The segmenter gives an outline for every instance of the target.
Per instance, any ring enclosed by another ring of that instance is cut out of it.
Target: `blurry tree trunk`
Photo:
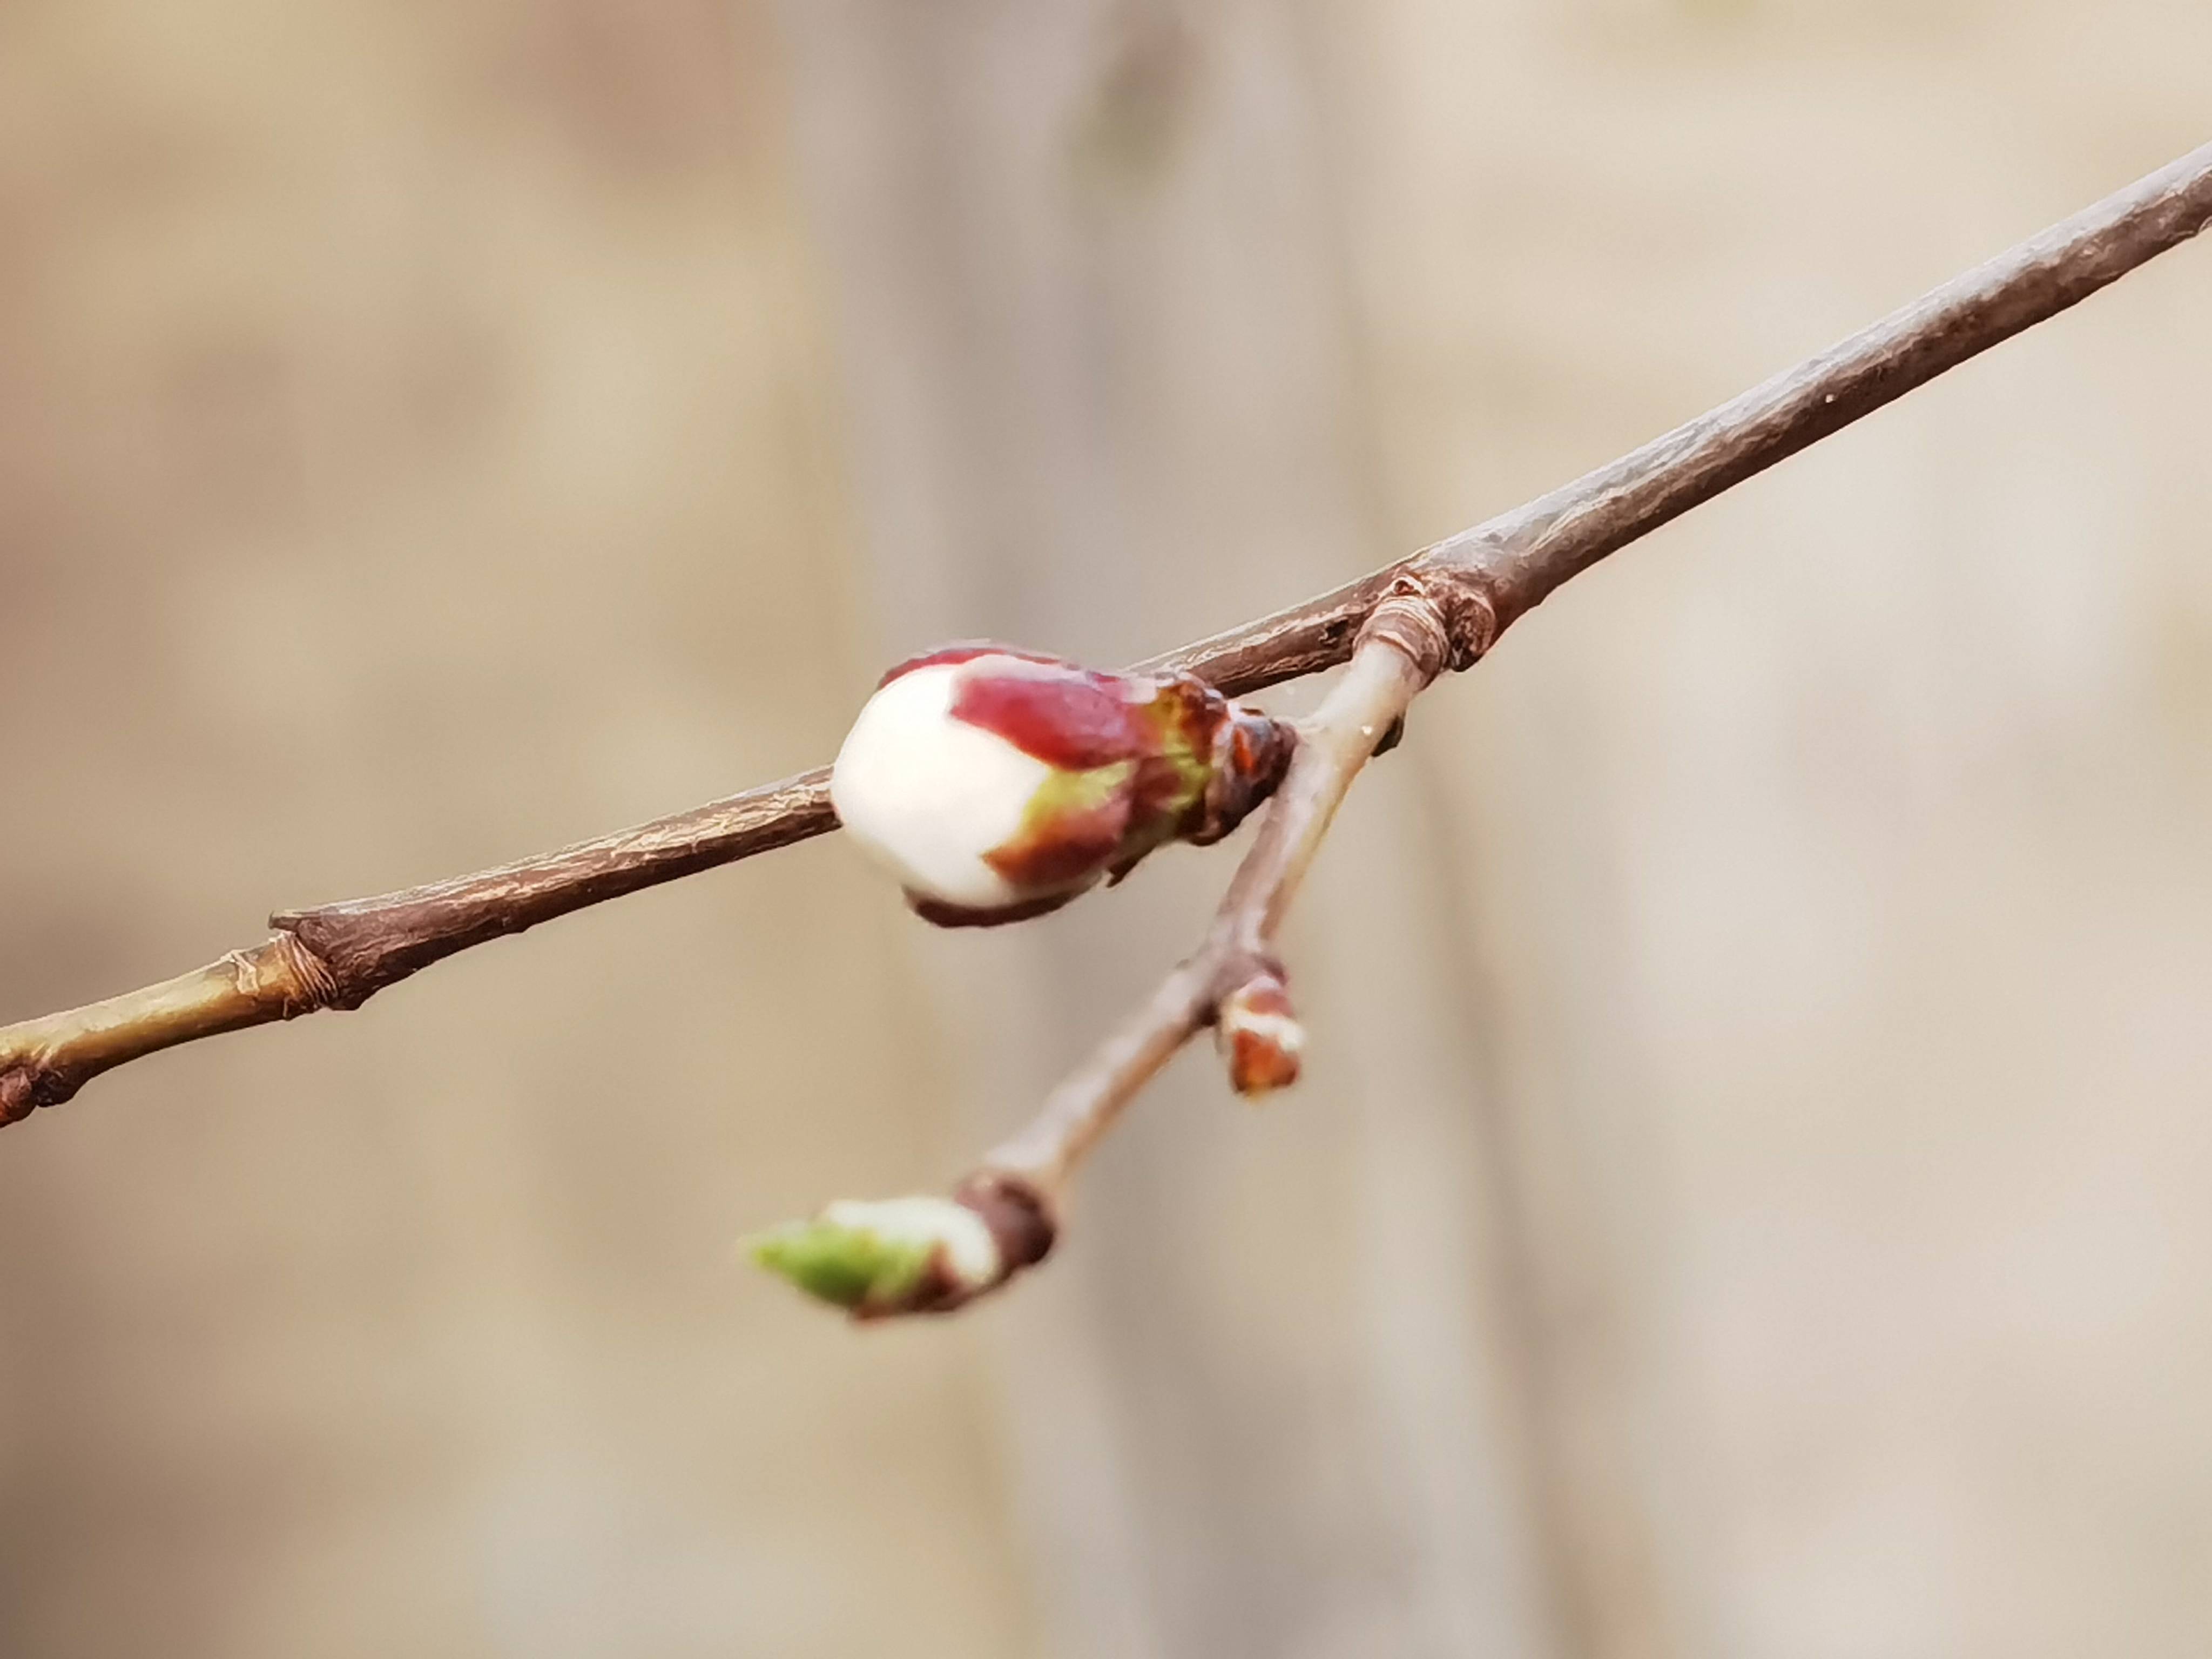
[[[1383,556],[1357,463],[1354,384],[1310,110],[1298,99],[1297,40],[1283,8],[812,1],[787,6],[800,147],[843,347],[854,475],[880,594],[884,658],[946,638],[988,634],[1099,661],[1121,661],[1364,569]],[[1394,759],[1347,812],[1292,933],[1291,959],[1319,1039],[1308,1085],[1261,1126],[1239,1116],[1209,1066],[1179,1068],[1102,1163],[1052,1291],[993,1313],[1014,1426],[1016,1499],[1053,1638],[1065,1654],[1543,1654],[1554,1651],[1505,1356],[1497,1241],[1486,1231],[1475,1047],[1447,964],[1453,933],[1412,766]],[[1229,865],[1189,854],[1149,868],[1115,900],[993,939],[917,938],[917,954],[973,1038],[962,1056],[980,1136],[1007,1127],[1187,939]]]

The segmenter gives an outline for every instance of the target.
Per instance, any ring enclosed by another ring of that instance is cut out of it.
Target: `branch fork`
[[[1249,1097],[1294,1082],[1304,1037],[1291,1006],[1275,936],[1353,780],[1415,699],[1461,653],[1478,657],[1486,637],[1455,632],[1454,614],[1473,627],[1490,614],[1484,602],[1445,608],[1434,593],[1456,582],[1407,580],[1377,605],[1361,632],[1344,675],[1313,714],[1295,725],[1296,749],[1200,945],[1051,1093],[1027,1126],[989,1152],[947,1200],[893,1200],[890,1207],[835,1204],[813,1220],[768,1235],[755,1246],[762,1262],[864,1318],[950,1311],[999,1288],[1050,1251],[1075,1172],[1130,1103],[1184,1043],[1210,1026],[1218,1030],[1232,1087]],[[1010,1205],[1022,1218],[1021,1246],[987,1255],[960,1248],[969,1228],[960,1211],[1001,1222]],[[891,1245],[921,1206],[934,1206],[939,1231],[904,1252]]]

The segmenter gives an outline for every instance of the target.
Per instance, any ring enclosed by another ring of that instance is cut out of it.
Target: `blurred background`
[[[1193,939],[1235,853],[1166,853],[1117,895],[1007,935],[933,936],[834,837],[606,907],[443,964],[352,1013],[198,1045],[129,1067],[0,1143],[0,1650],[33,1659],[126,1656],[1494,1656],[1543,1659],[2202,1654],[2212,1642],[2212,272],[2191,248],[1617,557],[1521,624],[1480,672],[1438,688],[1347,807],[1289,939],[1316,1048],[1304,1086],[1255,1113],[1188,1054],[1100,1155],[1051,1268],[963,1320],[855,1333],[739,1262],[736,1238],[831,1198],[935,1188],[958,1174]],[[259,938],[266,912],[453,874],[683,807],[826,759],[882,663],[945,637],[994,635],[1109,664],[1175,645],[1365,570],[1604,461],[2212,136],[2212,9],[2198,0],[798,0],[8,1],[0,9],[0,1020],[160,979]]]

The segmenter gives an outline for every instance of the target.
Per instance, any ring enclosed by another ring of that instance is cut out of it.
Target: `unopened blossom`
[[[1292,744],[1288,726],[1234,704],[1189,674],[1121,676],[993,645],[953,647],[915,659],[890,671],[860,714],[832,769],[831,801],[854,842],[898,878],[917,912],[944,926],[984,925],[1024,919],[1056,908],[1103,880],[1117,879],[1154,848],[1174,839],[1206,842],[1226,835],[1278,781]]]

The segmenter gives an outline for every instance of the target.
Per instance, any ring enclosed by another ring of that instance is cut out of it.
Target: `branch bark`
[[[1394,592],[1425,598],[1446,629],[1451,667],[1471,665],[1507,626],[1589,564],[1996,344],[2063,311],[2212,223],[2212,145],[2205,147],[1939,289],[1827,351],[1574,483],[1329,593],[1138,665],[1188,670],[1235,696],[1345,663],[1369,620]],[[177,1043],[322,1009],[355,1007],[379,990],[452,953],[607,899],[814,836],[836,827],[820,769],[669,818],[500,869],[394,894],[273,916],[276,937],[188,975],[99,1004],[0,1030],[0,1126],[68,1098],[100,1071]]]

